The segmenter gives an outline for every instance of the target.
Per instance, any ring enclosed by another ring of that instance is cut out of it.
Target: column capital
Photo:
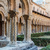
[[[15,17],[16,13],[15,11],[9,10],[9,12],[8,12],[11,18],[14,17]]]

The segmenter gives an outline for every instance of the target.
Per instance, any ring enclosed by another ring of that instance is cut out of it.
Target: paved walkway
[[[38,47],[38,50],[42,49],[44,47]]]

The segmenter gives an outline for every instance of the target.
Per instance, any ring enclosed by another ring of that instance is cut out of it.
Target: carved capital
[[[15,17],[16,14],[15,11],[10,10],[9,12],[8,12],[11,18],[14,17]]]

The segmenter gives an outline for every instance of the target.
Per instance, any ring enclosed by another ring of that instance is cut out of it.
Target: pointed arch
[[[20,0],[22,3],[22,8],[23,16],[24,14],[28,15],[29,13],[29,5],[27,0]]]

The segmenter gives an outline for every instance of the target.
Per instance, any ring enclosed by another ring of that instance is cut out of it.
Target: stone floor
[[[38,46],[35,46],[33,42],[29,43],[31,42],[27,42],[17,41],[17,46],[11,46],[7,45],[7,46],[1,48],[0,46],[0,50],[6,50],[4,49],[9,50],[38,50],[37,47]],[[3,42],[4,42],[4,41],[3,40]]]

